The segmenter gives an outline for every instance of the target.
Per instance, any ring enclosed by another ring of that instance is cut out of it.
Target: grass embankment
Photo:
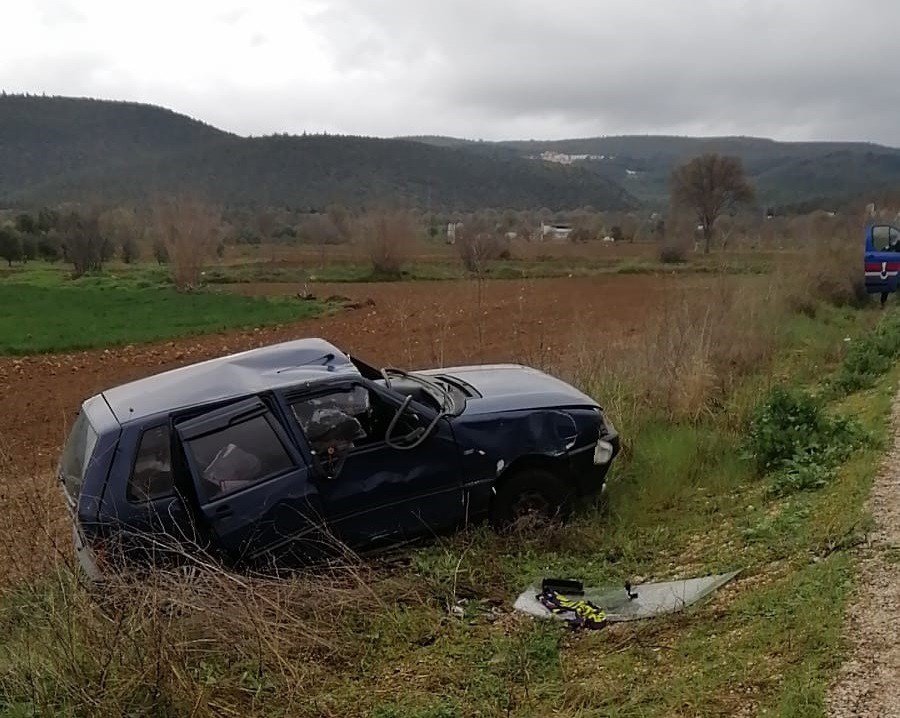
[[[0,278],[0,354],[27,354],[76,350],[148,341],[232,329],[278,324],[314,316],[326,309],[321,302],[280,299],[250,298],[206,291],[183,293],[176,291],[158,271],[113,271],[72,280],[56,268],[33,262],[22,270]]]
[[[64,571],[11,592],[0,606],[0,709],[12,714],[212,714],[450,718],[457,716],[642,716],[766,714],[788,716],[822,716],[824,688],[839,661],[843,607],[853,582],[853,562],[846,551],[868,527],[863,505],[887,435],[889,406],[899,374],[893,367],[900,347],[900,318],[898,314],[817,307],[814,316],[780,314],[772,300],[720,297],[709,305],[675,311],[623,355],[588,356],[575,373],[579,383],[609,405],[627,443],[612,480],[609,508],[585,506],[570,525],[500,537],[481,527],[381,563],[357,563],[277,581],[236,577],[215,570],[189,582],[161,574],[135,584],[110,585],[101,604]],[[574,576],[593,584],[698,575],[741,568],[744,574],[710,601],[683,614],[581,634],[511,613],[509,603],[525,583],[543,575]]]

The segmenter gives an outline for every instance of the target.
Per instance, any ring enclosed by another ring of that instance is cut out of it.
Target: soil
[[[876,526],[865,546],[858,550],[858,577],[856,594],[849,609],[845,626],[845,637],[851,652],[828,696],[829,715],[834,718],[900,718],[900,642],[897,637],[900,624],[900,467],[900,393],[893,407],[894,445],[884,460],[873,487],[868,503]]]
[[[319,299],[341,294],[360,307],[286,325],[66,354],[0,358],[0,514],[5,516],[8,531],[16,526],[14,543],[0,536],[0,588],[9,576],[47,569],[57,556],[70,557],[68,520],[52,477],[60,446],[81,402],[105,388],[189,363],[279,341],[317,335],[373,364],[415,368],[479,362],[521,362],[564,372],[575,347],[597,347],[641,332],[667,302],[679,301],[684,294],[704,292],[714,280],[700,276],[612,275],[588,278],[516,280],[416,282],[309,285]],[[230,288],[239,293],[294,296],[310,290],[299,285],[247,284]]]

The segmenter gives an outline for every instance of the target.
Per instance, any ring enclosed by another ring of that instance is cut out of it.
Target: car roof
[[[240,397],[271,389],[327,379],[337,374],[358,375],[358,371],[348,356],[323,339],[310,338],[285,342],[209,360],[168,371],[106,390],[103,395],[120,424],[183,408]]]

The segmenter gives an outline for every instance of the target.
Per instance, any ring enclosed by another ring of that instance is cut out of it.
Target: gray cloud
[[[141,9],[132,17],[108,12],[112,0],[84,0],[75,15],[63,0],[41,0],[35,29],[63,20],[80,24],[54,26],[53,54],[35,53],[35,42],[0,49],[0,85],[7,89],[98,95],[160,103],[240,133],[327,131],[385,135],[435,133],[487,138],[556,137],[627,133],[754,134],[789,139],[864,139],[900,145],[900,75],[894,34],[884,29],[900,26],[900,4],[887,0],[695,0],[689,3],[642,0],[565,0],[552,4],[533,0],[383,0],[272,0],[196,3],[167,23]],[[158,16],[187,6],[174,0],[159,0]],[[110,36],[135,31],[129,43],[108,42]]]

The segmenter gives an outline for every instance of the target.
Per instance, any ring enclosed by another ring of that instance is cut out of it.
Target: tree
[[[104,256],[104,241],[101,235],[97,213],[89,210],[82,213],[71,211],[60,217],[58,222],[63,241],[63,248],[64,258],[73,264],[73,276],[78,277],[89,271],[100,271]]]
[[[221,212],[197,199],[181,197],[161,202],[154,207],[154,228],[157,239],[162,241],[168,261],[173,282],[179,290],[188,291],[198,287],[200,283],[204,262],[212,256],[218,243],[222,221]]]
[[[26,213],[22,213],[16,217],[16,228],[21,234],[33,235],[38,232],[38,226],[32,216]]]
[[[693,159],[675,169],[671,177],[671,192],[673,204],[684,207],[693,211],[702,230],[705,243],[705,253],[709,253],[715,222],[722,212],[738,203],[752,201],[754,194],[753,189],[746,179],[741,160],[735,157],[722,156],[714,153],[708,153]]]
[[[22,255],[21,244],[18,234],[10,227],[0,227],[0,258],[5,259],[8,263],[10,267],[14,261],[19,261]]]
[[[23,234],[21,237],[22,259],[25,262],[36,259],[37,255],[38,241],[36,237],[30,234]]]

